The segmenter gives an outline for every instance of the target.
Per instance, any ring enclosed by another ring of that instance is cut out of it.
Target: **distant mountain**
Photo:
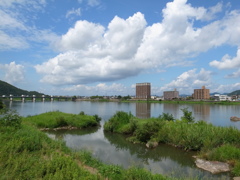
[[[224,93],[214,92],[209,94],[211,95],[209,96],[212,96],[216,94],[227,95],[228,95],[228,93]]]
[[[240,95],[240,90],[235,90],[237,91],[234,91],[228,94],[229,96],[236,95]]]
[[[9,96],[11,94],[15,96],[27,95],[31,96],[33,95],[40,96],[45,94],[34,91],[28,91],[20,89],[6,82],[0,80],[0,96],[4,95]]]

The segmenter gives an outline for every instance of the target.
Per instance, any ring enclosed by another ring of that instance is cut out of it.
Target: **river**
[[[52,137],[64,140],[67,146],[74,150],[85,149],[92,152],[93,156],[108,164],[117,164],[126,168],[133,166],[141,167],[149,170],[153,173],[158,173],[177,177],[181,176],[186,177],[198,177],[198,179],[230,179],[229,173],[224,173],[213,175],[203,170],[199,169],[195,166],[193,156],[195,152],[186,152],[167,145],[161,145],[154,149],[148,149],[143,145],[132,144],[126,141],[123,135],[107,133],[103,131],[103,125],[115,112],[120,111],[130,112],[134,115],[141,118],[157,117],[163,113],[171,113],[175,118],[180,119],[182,113],[181,109],[186,108],[193,113],[195,120],[203,120],[218,126],[234,126],[240,130],[240,122],[230,122],[230,116],[240,116],[240,105],[225,105],[181,104],[151,103],[132,103],[110,102],[101,102],[79,101],[75,102],[69,101],[55,101],[51,102],[3,102],[6,106],[12,109],[17,110],[20,115],[24,116],[35,115],[46,112],[53,111],[59,111],[77,114],[83,111],[87,114],[91,115],[98,114],[102,119],[101,124],[101,128],[96,128],[89,130],[83,130],[52,132],[48,132],[48,135]]]

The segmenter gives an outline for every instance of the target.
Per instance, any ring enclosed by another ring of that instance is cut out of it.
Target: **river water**
[[[123,135],[107,133],[103,131],[103,123],[118,111],[130,112],[134,115],[141,118],[157,117],[163,113],[171,113],[178,120],[182,115],[181,109],[186,108],[193,113],[195,120],[203,120],[218,126],[234,126],[240,130],[240,122],[230,122],[230,116],[240,116],[240,105],[214,105],[192,104],[184,104],[148,103],[132,103],[110,102],[101,102],[79,101],[75,102],[69,101],[56,101],[52,102],[4,102],[6,106],[17,111],[21,116],[35,115],[46,112],[53,111],[59,111],[77,114],[83,111],[87,114],[92,115],[96,114],[102,118],[101,124],[101,128],[94,128],[90,130],[83,130],[48,132],[48,135],[54,138],[64,140],[67,146],[74,150],[85,149],[92,152],[93,156],[108,164],[117,164],[126,168],[133,166],[141,167],[149,170],[153,173],[158,173],[178,177],[198,177],[198,179],[230,179],[230,175],[228,173],[224,173],[213,175],[203,170],[199,169],[195,166],[193,156],[196,152],[186,152],[167,145],[161,145],[154,149],[148,149],[143,145],[132,144],[126,141]]]

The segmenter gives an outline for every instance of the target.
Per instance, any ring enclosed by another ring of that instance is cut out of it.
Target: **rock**
[[[154,148],[158,146],[158,142],[151,142],[149,141],[146,145],[147,148]]]
[[[222,172],[226,172],[230,171],[230,169],[229,164],[217,161],[207,161],[202,159],[198,159],[198,157],[195,162],[197,167],[205,170],[210,172],[214,174]]]
[[[240,180],[240,177],[234,177],[233,180]]]
[[[229,120],[234,121],[240,121],[240,118],[235,116],[233,116],[229,118],[231,119]]]

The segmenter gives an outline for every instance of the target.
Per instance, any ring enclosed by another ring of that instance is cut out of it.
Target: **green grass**
[[[94,116],[86,115],[83,113],[78,114],[73,114],[65,113],[57,111],[53,111],[55,112],[49,112],[34,116],[30,116],[23,119],[23,122],[28,123],[35,126],[39,128],[55,128],[69,126],[79,128],[79,129],[89,127],[98,126],[101,119],[97,116],[96,115]]]
[[[78,179],[81,180],[97,180],[106,179],[113,180],[117,179],[122,180],[132,180],[136,179],[141,180],[163,180],[172,179],[172,178],[163,176],[159,174],[154,175],[146,170],[133,167],[129,169],[125,169],[117,165],[107,165],[93,158],[91,154],[85,151],[73,152],[61,141],[57,141],[50,138],[44,133],[37,129],[38,125],[42,117],[47,119],[42,119],[44,122],[48,120],[52,126],[56,120],[56,113],[57,113],[64,117],[68,122],[68,116],[73,117],[64,113],[57,112],[47,113],[40,115],[29,117],[23,119],[14,112],[9,112],[7,115],[4,111],[0,118],[1,125],[0,128],[0,172],[2,180],[19,179],[35,179],[68,180]],[[10,121],[13,119],[9,119],[9,114],[13,116],[15,122],[19,122],[21,124],[16,126],[15,123],[5,123],[5,121]],[[89,117],[81,113],[80,117]],[[99,117],[94,116],[94,118],[99,120]]]
[[[26,125],[22,125],[22,127],[18,129],[9,127],[7,128],[1,127],[0,130],[1,134],[0,139],[0,169],[1,179],[82,179],[98,179],[98,175],[92,174],[86,170],[82,167],[78,166],[77,162],[73,159],[73,155],[71,153],[62,142],[56,141],[51,140],[47,135],[41,132],[33,127]]]

